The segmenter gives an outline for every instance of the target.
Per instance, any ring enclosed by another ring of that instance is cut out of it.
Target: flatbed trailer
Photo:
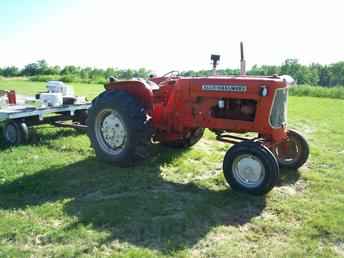
[[[39,107],[20,105],[11,105],[6,108],[0,110],[0,125],[3,129],[3,139],[7,145],[18,145],[26,142],[29,137],[29,127],[45,124],[50,124],[59,127],[69,127],[81,130],[85,130],[87,127],[86,123],[87,115],[87,111],[90,107],[92,103],[80,104],[64,105],[56,107]],[[68,123],[69,120],[73,121]]]

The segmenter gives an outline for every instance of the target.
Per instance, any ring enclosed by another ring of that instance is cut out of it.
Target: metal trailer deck
[[[86,123],[87,115],[87,111],[90,107],[92,103],[86,103],[80,104],[65,105],[57,107],[39,107],[19,105],[8,106],[6,109],[0,109],[0,123],[3,128],[3,137],[6,143],[10,145],[17,145],[23,143],[29,139],[29,132],[28,127],[44,124],[51,124],[60,127],[69,127],[82,130],[87,128]],[[72,120],[72,123],[65,123],[69,120]]]

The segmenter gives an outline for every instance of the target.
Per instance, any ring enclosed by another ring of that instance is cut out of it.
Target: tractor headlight
[[[264,97],[268,95],[268,90],[266,86],[264,85],[262,87],[261,85],[260,91],[259,93],[261,94],[259,95]]]
[[[225,106],[225,101],[222,99],[221,98],[218,102],[218,107],[219,109],[223,109]]]

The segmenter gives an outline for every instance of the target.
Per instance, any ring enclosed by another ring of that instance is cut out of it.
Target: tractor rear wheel
[[[278,163],[275,157],[269,149],[263,145],[255,142],[243,142],[235,145],[230,149],[226,153],[223,164],[223,169],[225,178],[228,183],[234,190],[255,195],[263,195],[270,191],[275,185],[279,175],[279,168]]]
[[[151,137],[152,131],[150,127],[150,121],[144,109],[134,97],[123,91],[107,91],[99,95],[93,102],[88,114],[88,134],[97,157],[102,160],[110,162],[123,167],[134,165],[136,161],[145,158],[147,155],[149,145],[151,142]]]
[[[306,140],[302,135],[297,132],[293,130],[289,129],[287,135],[288,133],[288,139],[281,143],[273,147],[272,151],[275,155],[281,168],[285,168],[292,169],[297,169],[301,167],[307,160],[309,156],[309,146]]]
[[[179,140],[167,142],[163,142],[162,144],[168,147],[175,148],[186,148],[190,147],[194,145],[203,137],[205,128],[198,128],[191,131],[181,139]]]

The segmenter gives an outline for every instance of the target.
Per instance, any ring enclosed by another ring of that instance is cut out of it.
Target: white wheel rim
[[[261,160],[257,157],[249,154],[244,154],[239,156],[234,159],[232,167],[233,175],[237,182],[244,186],[245,187],[249,188],[253,188],[258,186],[263,182],[265,175],[265,169],[263,165]]]
[[[97,116],[95,125],[96,137],[99,144],[102,149],[110,154],[115,155],[119,154],[124,148],[126,144],[127,136],[127,131],[124,123],[120,115],[116,111],[112,110],[102,110]]]

